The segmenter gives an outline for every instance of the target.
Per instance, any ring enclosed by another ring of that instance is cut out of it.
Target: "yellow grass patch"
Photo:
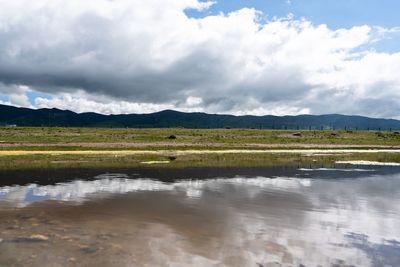
[[[217,154],[312,154],[310,155],[319,154],[334,154],[357,153],[400,153],[400,149],[281,149],[259,150],[234,149],[230,150],[202,150],[197,150],[40,150],[36,151],[24,150],[0,150],[0,156],[15,156],[38,155],[52,155],[56,156],[61,155],[118,155],[124,156],[131,155],[188,155]]]
[[[169,161],[146,161],[142,162],[139,163],[143,164],[151,165],[156,164],[167,164],[171,162]]]

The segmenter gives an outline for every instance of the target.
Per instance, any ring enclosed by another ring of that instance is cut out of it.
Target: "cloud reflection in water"
[[[159,222],[168,240],[152,240],[152,246],[163,248],[165,242],[175,244],[182,261],[192,259],[198,263],[215,264],[236,256],[241,259],[244,266],[252,266],[256,263],[267,265],[277,261],[287,266],[297,266],[301,264],[308,266],[330,266],[334,264],[361,266],[396,266],[400,261],[396,253],[399,249],[400,229],[400,179],[399,173],[381,174],[365,171],[362,177],[347,179],[330,178],[318,179],[318,173],[327,170],[320,169],[307,178],[281,177],[251,177],[219,178],[200,180],[180,180],[170,183],[145,178],[131,179],[125,174],[106,174],[98,176],[92,181],[75,181],[53,185],[42,185],[10,186],[0,188],[0,201],[19,207],[26,207],[33,203],[48,200],[53,200],[77,203],[81,205],[103,199],[113,202],[115,196],[125,194],[134,207],[132,213],[143,214],[150,200],[154,202],[147,211],[149,218],[162,215]],[[191,231],[187,231],[187,219],[193,229],[219,229],[213,224],[220,223],[227,226],[218,235],[212,238],[224,246],[204,254],[213,256],[209,258],[193,253],[189,254],[181,237],[186,235],[186,239],[190,240]],[[136,197],[140,194],[148,195],[147,198]],[[201,224],[205,220],[209,222],[207,226]],[[192,217],[179,219],[183,215]]]

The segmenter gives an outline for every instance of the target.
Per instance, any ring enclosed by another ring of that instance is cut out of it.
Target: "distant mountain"
[[[352,116],[335,114],[325,115],[272,116],[243,116],[223,115],[200,113],[187,113],[169,110],[148,114],[106,115],[94,113],[76,113],[68,110],[50,109],[37,109],[19,108],[11,106],[0,105],[0,125],[35,126],[89,127],[121,127],[144,128],[178,127],[193,128],[251,128],[274,129],[336,129],[383,130],[400,130],[400,121],[392,119],[380,119],[357,116]]]

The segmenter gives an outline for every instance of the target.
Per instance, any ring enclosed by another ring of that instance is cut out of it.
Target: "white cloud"
[[[31,105],[28,98],[25,94],[11,94],[10,97],[10,103],[11,103],[16,106],[28,107],[32,106]]]
[[[80,92],[73,95],[72,94],[64,93],[49,99],[41,97],[37,97],[35,100],[35,106],[38,108],[51,108],[55,107],[66,110],[73,110],[80,113],[87,112],[91,112],[95,111],[104,114],[119,114],[142,113],[150,113],[166,109],[172,109],[174,106],[166,104],[137,103],[124,101],[115,101],[99,97],[95,100],[95,96],[89,96],[84,93]]]
[[[20,107],[29,107],[31,108],[32,106],[29,101],[27,94],[30,90],[29,91],[29,87],[21,85],[16,85],[8,86],[1,83],[0,84],[0,95],[6,95],[8,99],[8,101],[0,101],[0,104],[12,105]]]
[[[400,67],[400,53],[379,53],[367,48],[372,44],[397,32],[398,28],[388,29],[366,25],[343,29],[333,30],[324,25],[314,25],[305,19],[284,18],[267,21],[263,19],[264,15],[257,10],[245,8],[231,13],[206,16],[202,18],[190,18],[185,13],[186,8],[207,9],[213,2],[200,2],[196,0],[173,0],[157,1],[121,0],[117,1],[101,0],[54,0],[50,2],[43,0],[0,0],[0,81],[10,88],[23,84],[34,90],[49,93],[54,97],[50,99],[37,98],[36,103],[38,107],[54,106],[77,111],[95,111],[105,113],[149,112],[166,108],[171,108],[190,111],[225,112],[240,114],[354,113],[375,116],[398,117],[400,113],[400,79],[398,75]],[[20,95],[14,102],[29,104]]]

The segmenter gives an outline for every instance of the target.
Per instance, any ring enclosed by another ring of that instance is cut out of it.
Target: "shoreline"
[[[400,149],[266,149],[262,150],[252,149],[227,149],[219,150],[197,149],[189,149],[187,150],[4,150],[0,151],[0,156],[18,156],[41,155],[119,155],[123,156],[136,155],[176,155],[180,156],[189,155],[224,154],[302,154],[311,155],[338,154],[381,153],[400,153]]]
[[[300,143],[249,143],[245,144],[223,143],[203,143],[175,142],[174,143],[168,142],[88,142],[66,143],[36,143],[22,142],[14,143],[16,142],[8,143],[0,142],[0,149],[6,150],[21,147],[25,148],[27,147],[32,148],[55,147],[78,148],[119,148],[130,149],[139,148],[170,147],[177,148],[182,147],[197,148],[201,147],[208,148],[225,148],[229,147],[237,149],[255,148],[264,149],[272,148],[277,149],[291,148],[302,149],[334,149],[338,148],[345,149],[355,148],[378,149],[400,149],[400,145],[385,145],[363,144],[330,144],[328,143],[324,144],[312,143],[308,144]]]

